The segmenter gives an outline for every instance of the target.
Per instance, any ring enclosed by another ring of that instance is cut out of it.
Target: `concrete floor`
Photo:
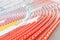
[[[60,40],[60,25],[59,25],[50,37],[49,40]]]

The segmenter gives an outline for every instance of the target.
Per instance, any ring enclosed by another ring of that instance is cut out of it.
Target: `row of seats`
[[[31,23],[24,25],[20,26],[14,30],[13,30],[5,35],[1,36],[0,39],[1,40],[48,40],[51,35],[56,28],[57,28],[60,23],[60,19],[58,15],[58,8],[54,6],[56,6],[55,3],[51,4],[53,2],[47,2],[49,3],[44,2],[48,5],[45,5],[43,2],[43,5],[42,9],[38,9],[38,10],[32,12],[35,14],[33,17],[40,16],[37,20],[38,21],[33,21],[35,22]],[[19,21],[15,21],[13,22],[8,24],[1,27],[0,30],[1,31],[6,28],[10,27],[10,26],[18,24],[21,20],[17,20]],[[41,2],[41,4],[42,4],[42,3]],[[18,17],[18,19],[19,19],[19,18]]]

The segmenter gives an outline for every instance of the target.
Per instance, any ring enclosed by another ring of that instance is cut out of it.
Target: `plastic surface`
[[[0,5],[3,7],[3,8],[0,9],[1,12],[0,13],[0,40],[48,40],[49,39],[51,35],[58,26],[60,23],[60,13],[59,15],[60,12],[59,3],[49,0],[27,0],[29,1],[25,0],[20,0],[22,1],[15,0],[15,1],[15,3],[13,3],[14,0],[10,0],[9,2],[7,2],[8,0],[4,1],[1,1],[1,3]],[[4,10],[1,10],[1,9],[5,8]],[[5,1],[7,3],[4,4],[4,3]],[[3,4],[5,5],[1,5],[1,4]],[[8,10],[5,10],[6,8]],[[11,1],[12,3],[10,4]]]

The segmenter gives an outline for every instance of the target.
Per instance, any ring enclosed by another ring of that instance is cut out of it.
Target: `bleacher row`
[[[60,20],[58,12],[60,11],[57,6],[57,3],[55,6],[55,3],[49,2],[48,3],[44,2],[48,5],[45,5],[44,3],[40,3],[43,4],[43,5],[41,9],[38,9],[32,12],[33,14],[34,12],[34,16],[33,16],[29,19],[35,18],[33,17],[41,16],[36,19],[38,20],[31,23],[29,23],[25,25],[20,26],[17,28],[4,35],[3,34],[0,38],[0,40],[49,40],[50,37],[54,31],[58,26],[60,24]],[[20,22],[22,22],[21,16],[17,17],[18,16],[14,16],[16,17],[8,18],[4,23],[0,24],[1,28],[0,26],[0,31],[2,31],[10,27],[11,26],[16,25]],[[26,22],[25,21],[25,23],[26,23]]]

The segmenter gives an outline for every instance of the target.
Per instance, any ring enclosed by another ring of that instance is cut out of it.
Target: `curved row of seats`
[[[46,6],[44,5],[41,10],[42,11],[37,10],[39,11],[36,11],[36,15],[35,16],[39,15],[39,12],[41,14],[39,18],[38,18],[36,22],[30,23],[19,27],[5,35],[0,38],[0,40],[48,40],[51,35],[56,28],[57,28],[60,23],[60,19],[57,12],[57,8],[53,7],[55,6],[49,5]],[[35,14],[35,11],[34,12]]]

